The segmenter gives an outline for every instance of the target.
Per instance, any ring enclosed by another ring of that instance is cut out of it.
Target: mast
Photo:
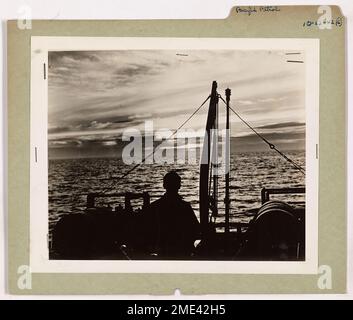
[[[218,96],[217,91],[217,82],[213,81],[212,85],[209,108],[208,113],[205,133],[205,137],[203,147],[201,159],[200,170],[199,195],[200,214],[201,234],[203,240],[207,237],[209,226],[208,227],[209,221],[209,178],[210,164],[211,142],[211,129],[214,128],[216,119],[217,111]]]
[[[212,150],[211,169],[211,173],[213,180],[213,193],[212,198],[213,204],[212,213],[216,214],[217,216],[218,212],[218,169],[219,171],[218,162],[218,131],[219,127],[218,100],[218,96],[217,94],[216,107],[216,113],[215,120],[214,124],[212,128]]]
[[[225,91],[226,99],[226,136],[225,157],[225,200],[224,198],[225,206],[225,233],[229,233],[229,225],[230,205],[229,188],[230,176],[229,171],[230,173],[230,131],[229,110],[229,105],[231,93],[231,91],[228,87]]]

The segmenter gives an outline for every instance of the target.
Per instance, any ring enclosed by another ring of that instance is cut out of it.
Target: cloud
[[[268,98],[258,99],[258,102],[263,103],[268,103],[268,102],[270,103],[275,102],[282,101],[286,99],[286,97],[280,97],[276,98],[274,97],[270,97]]]
[[[282,123],[279,123],[271,124],[260,126],[259,126],[256,128],[263,129],[275,129],[286,128],[297,127],[301,127],[305,126],[305,123],[299,122],[286,122]]]
[[[54,67],[55,65],[60,63],[64,61],[64,62],[71,61],[69,60],[80,62],[84,61],[97,62],[100,60],[99,55],[97,52],[85,51],[51,51],[48,56],[48,60],[49,64],[50,67]]]
[[[295,72],[281,71],[273,72],[273,71],[263,75],[259,75],[247,76],[241,79],[236,80],[231,82],[229,86],[236,87],[240,87],[244,86],[260,84],[268,82],[272,82],[272,83],[280,81],[283,81],[295,77]]]
[[[132,77],[137,76],[141,74],[145,75],[148,74],[156,74],[156,71],[154,71],[155,69],[151,66],[140,64],[130,64],[130,65],[120,68],[115,71],[115,75],[119,77],[125,77],[123,76]]]
[[[276,145],[278,144],[282,145],[289,141],[295,142],[299,146],[304,147],[303,143],[305,140],[305,133],[296,132],[290,133],[292,132],[286,133],[277,133],[267,133],[261,134],[265,139],[271,143]],[[259,146],[263,147],[268,148],[268,145],[263,141],[255,134],[249,134],[244,136],[236,137],[231,138],[234,146],[234,143],[237,147],[241,147],[243,149],[251,148],[252,146],[259,147]]]
[[[103,122],[105,123],[100,122],[93,120],[95,121],[92,121],[88,127],[88,129],[104,129],[112,126],[112,122]]]
[[[255,103],[255,101],[247,100],[238,100],[237,103],[241,105],[249,106],[250,105],[254,105]]]
[[[261,134],[265,139],[276,146],[279,150],[283,151],[294,150],[305,150],[305,133],[296,132],[290,133],[273,133]],[[244,135],[246,136],[234,137],[231,138],[231,153],[255,151],[253,152],[272,151],[267,144],[254,134]]]
[[[103,141],[102,144],[106,146],[113,146],[117,145],[117,142],[115,141]]]

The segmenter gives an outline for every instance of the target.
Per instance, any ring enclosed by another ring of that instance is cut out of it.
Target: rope
[[[298,170],[304,175],[305,175],[305,169],[298,164],[287,156],[282,152],[273,144],[270,142],[259,133],[245,120],[232,108],[229,105],[229,108],[245,125],[251,130],[261,139],[270,147],[270,149],[274,150],[286,160],[289,162]],[[221,95],[219,95],[220,99],[227,105],[226,101],[225,101]]]
[[[117,180],[121,180],[125,178],[132,172],[145,162],[148,158],[154,155],[157,150],[162,144],[162,143],[167,141],[171,139],[179,130],[183,128],[186,123],[201,109],[208,100],[209,100],[210,96],[208,96],[196,110],[181,124],[178,128],[174,130],[174,132],[158,145],[156,147],[151,153],[146,156],[138,163],[133,167],[121,176],[119,177],[112,177],[111,179]],[[101,192],[103,193],[107,192],[110,188],[110,186],[105,189]]]

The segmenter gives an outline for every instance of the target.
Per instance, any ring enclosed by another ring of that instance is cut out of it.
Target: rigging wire
[[[119,177],[112,177],[108,180],[121,180],[125,178],[132,172],[145,162],[149,158],[154,155],[163,142],[170,140],[179,130],[183,128],[188,121],[190,121],[193,116],[203,107],[205,103],[209,100],[210,96],[208,96],[196,110],[169,136],[162,142],[154,148],[152,152],[143,158],[140,162],[135,165],[125,173]],[[275,145],[270,142],[259,133],[245,120],[231,107],[229,105],[229,109],[251,130],[273,150],[274,150],[280,155],[287,161],[289,162],[298,170],[305,176],[305,169],[291,159],[278,149]],[[109,186],[102,191],[103,194],[110,190],[112,186]],[[223,97],[219,93],[219,97],[226,105],[226,102]]]
[[[156,146],[152,152],[143,158],[140,162],[135,165],[120,177],[113,177],[110,179],[117,180],[121,180],[127,177],[127,176],[141,165],[149,158],[154,155],[157,150],[161,145],[162,143],[167,141],[171,139],[179,130],[183,128],[186,123],[200,110],[209,99],[210,95],[202,102],[202,103],[178,128],[174,130],[174,132],[158,145]],[[109,190],[111,186],[108,187],[102,191],[103,194]]]
[[[298,170],[304,175],[305,175],[305,169],[298,164],[287,156],[282,152],[273,144],[270,142],[259,133],[245,120],[231,107],[229,105],[229,108],[245,125],[250,129],[261,139],[270,147],[270,149],[274,150],[286,160],[289,162]],[[219,97],[227,106],[226,102],[220,94]]]

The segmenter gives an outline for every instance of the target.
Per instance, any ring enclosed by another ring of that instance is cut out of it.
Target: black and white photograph
[[[47,135],[48,157],[48,234],[49,260],[179,260],[204,261],[306,261],[306,72],[306,56],[304,50],[284,49],[188,49],[68,50],[48,51],[48,120]]]

